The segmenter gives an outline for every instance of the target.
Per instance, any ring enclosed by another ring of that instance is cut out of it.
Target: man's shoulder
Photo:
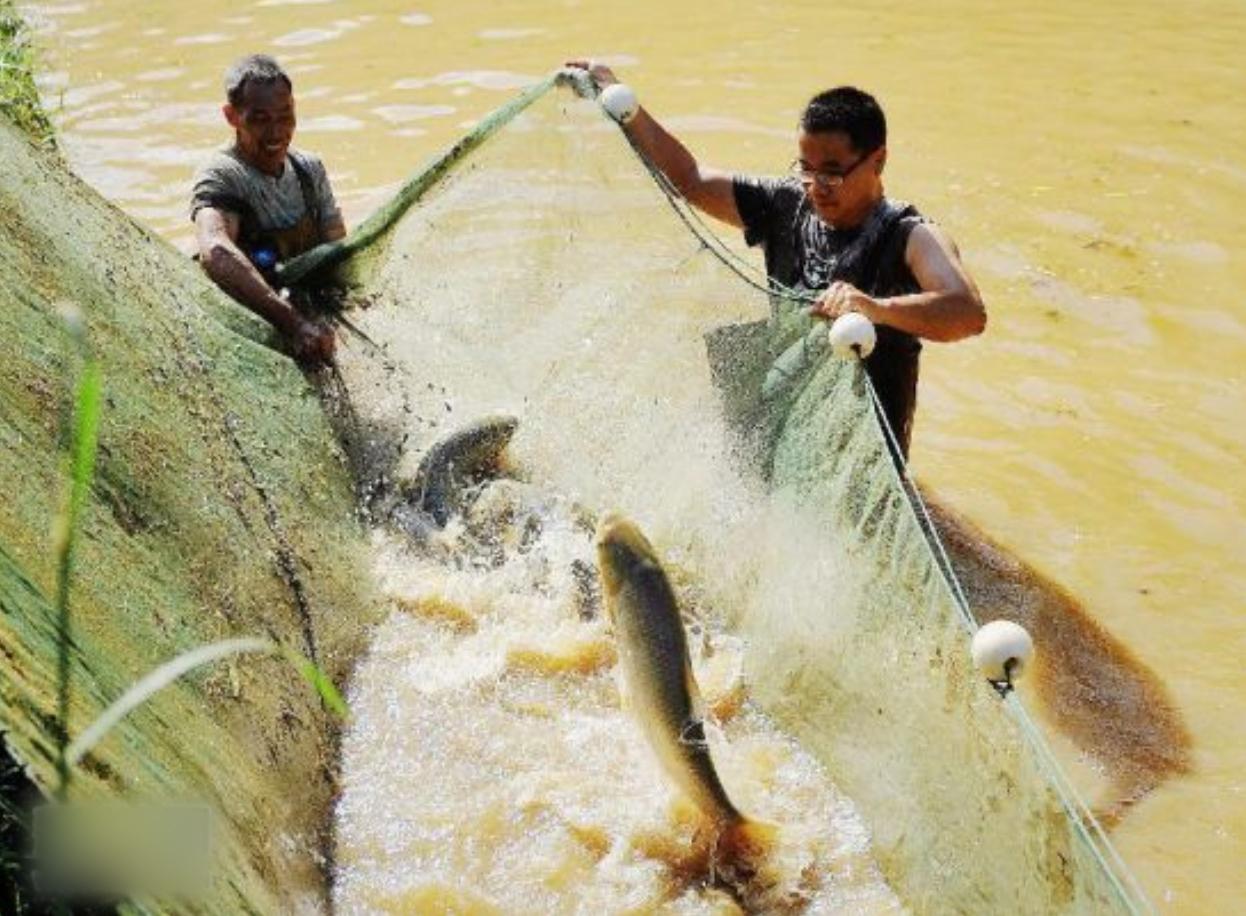
[[[902,237],[906,239],[916,227],[933,222],[913,204],[905,200],[885,196],[869,219],[877,224],[877,231],[881,238]]]
[[[199,162],[193,177],[193,187],[197,189],[226,189],[240,193],[248,184],[247,166],[231,153],[230,147],[221,147],[214,150]]]
[[[897,221],[903,224],[913,226],[932,221],[919,210],[917,206],[905,200],[886,197],[887,204],[896,214]]]
[[[789,227],[805,196],[799,181],[793,177],[770,177],[739,174],[733,177],[733,190],[736,206],[744,226],[746,242],[750,245],[760,244],[783,227]]]
[[[248,185],[245,167],[230,151],[230,147],[224,146],[214,150],[200,162],[193,177],[189,212],[191,219],[195,219],[200,209],[211,208],[240,214],[245,211]]]
[[[233,154],[231,146],[222,146],[214,149],[201,159],[196,168],[196,175],[215,173],[239,173],[245,170],[244,164]]]
[[[738,174],[732,177],[735,188],[762,194],[771,199],[799,202],[804,195],[803,187],[798,179],[792,176],[766,176],[743,174]]]
[[[295,158],[303,164],[312,165],[323,168],[323,162],[321,157],[316,153],[301,147],[297,147],[291,146],[288,151],[291,156]]]
[[[316,177],[327,176],[327,171],[321,158],[318,154],[307,150],[291,146],[288,151],[289,158],[299,167]]]
[[[924,214],[914,205],[905,201],[888,199],[888,203],[895,211],[894,226],[890,234],[893,240],[903,249],[907,249],[914,236],[920,237],[924,234],[932,232],[940,232],[934,220]]]

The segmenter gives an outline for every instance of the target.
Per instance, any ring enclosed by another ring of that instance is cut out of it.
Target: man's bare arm
[[[296,332],[300,317],[294,309],[274,291],[236,243],[239,230],[239,219],[235,214],[206,206],[195,214],[196,237],[201,265],[212,280],[232,297],[262,317],[284,334],[292,335]]]
[[[707,214],[738,228],[744,227],[736,205],[732,174],[701,166],[689,150],[642,107],[623,128],[643,153],[689,202]],[[619,82],[609,67],[584,60],[567,61],[567,66],[588,70],[598,85],[603,87]]]
[[[937,342],[952,342],[979,334],[986,328],[986,311],[977,287],[964,268],[952,240],[937,226],[923,223],[913,228],[906,246],[905,261],[923,291],[917,293],[883,299],[874,299],[847,283],[839,282],[831,284],[811,313],[831,320],[848,311],[858,311],[875,324],[887,325],[916,336]]]
[[[205,206],[196,212],[194,221],[201,265],[212,280],[229,295],[273,325],[280,333],[291,341],[298,357],[326,360],[333,356],[333,340],[331,334],[303,317],[273,290],[236,243],[239,231],[239,218],[230,212]]]
[[[906,262],[922,289],[921,293],[887,299],[882,302],[887,317],[883,322],[906,332],[935,341],[952,342],[982,333],[986,325],[986,310],[979,291],[961,262],[954,243],[938,226],[923,223],[915,227],[911,233],[906,248]]]

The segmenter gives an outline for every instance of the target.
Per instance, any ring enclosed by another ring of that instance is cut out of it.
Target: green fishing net
[[[549,80],[479,125],[455,149],[423,171],[344,244],[325,247],[286,267],[290,282],[336,274],[347,290],[336,422],[370,494],[410,477],[425,446],[457,425],[502,409],[521,421],[509,453],[514,472],[599,510],[618,509],[638,520],[668,559],[748,638],[747,671],[753,699],[821,759],[869,821],[875,854],[904,900],[917,911],[1053,913],[1147,910],[1133,880],[1058,770],[1042,735],[1015,695],[1002,699],[972,667],[968,647],[974,623],[912,484],[895,461],[859,361],[832,355],[798,301],[769,288],[755,258],[718,238],[661,182],[586,91]]]
[[[314,392],[291,361],[250,338],[263,338],[261,325],[213,286],[194,263],[121,213],[0,118],[0,476],[6,497],[0,503],[0,738],[46,796],[56,788],[58,660],[57,551],[54,523],[61,511],[75,387],[84,359],[65,318],[74,313],[103,377],[99,450],[77,536],[68,600],[71,617],[69,738],[78,738],[106,707],[157,666],[195,647],[236,636],[270,637],[315,660],[342,682],[377,611],[362,570],[365,541],[353,508],[350,476]],[[314,691],[280,658],[249,656],[192,672],[123,718],[74,768],[70,802],[100,797],[199,799],[216,811],[216,880],[197,912],[290,912],[316,907],[325,894],[321,860],[336,754],[333,718]]]

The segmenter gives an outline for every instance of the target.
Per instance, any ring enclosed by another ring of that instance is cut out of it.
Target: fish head
[[[499,451],[508,444],[516,431],[520,421],[515,415],[506,413],[494,413],[479,418],[467,427],[468,431],[485,442],[495,446]]]
[[[661,567],[653,547],[636,524],[617,513],[608,513],[600,519],[596,529],[595,545],[604,594],[610,607],[609,599],[615,595],[627,584],[652,575],[655,570],[660,571]]]

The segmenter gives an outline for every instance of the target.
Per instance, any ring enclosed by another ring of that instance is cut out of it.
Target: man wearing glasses
[[[877,344],[865,363],[891,429],[907,457],[915,406],[920,340],[954,341],[981,333],[986,323],[985,307],[974,283],[962,265],[954,243],[938,226],[925,220],[914,207],[885,198],[882,177],[887,154],[885,117],[875,98],[858,89],[840,86],[813,97],[800,119],[798,155],[787,178],[745,177],[705,167],[640,106],[625,116],[624,128],[633,142],[695,207],[744,231],[747,243],[763,246],[769,279],[799,292],[818,294],[811,314],[829,321],[847,312],[860,312],[877,327]],[[578,59],[567,65],[588,70],[602,88],[618,81],[609,67]]]

